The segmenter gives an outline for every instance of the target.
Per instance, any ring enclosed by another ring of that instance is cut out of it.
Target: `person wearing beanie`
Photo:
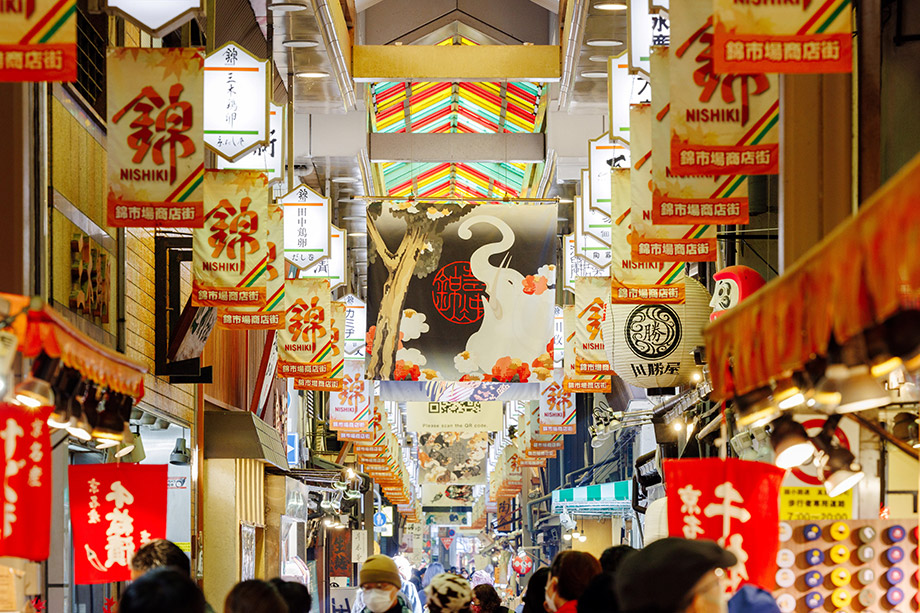
[[[465,579],[452,573],[445,572],[434,577],[425,590],[427,597],[428,609],[429,613],[470,613],[473,593],[470,583]]]
[[[367,558],[361,568],[359,574],[361,613],[414,613],[414,608],[408,603],[404,594],[400,592],[403,582],[396,564],[390,557],[377,554]]]

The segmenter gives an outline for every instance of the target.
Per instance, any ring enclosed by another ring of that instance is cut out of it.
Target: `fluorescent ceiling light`
[[[582,71],[581,76],[585,78],[596,79],[606,79],[608,75],[606,71]]]
[[[267,8],[272,11],[281,13],[299,11],[308,9],[306,5],[298,2],[284,1],[280,2],[275,2],[268,4]]]
[[[289,48],[313,48],[319,45],[318,41],[306,39],[287,39],[282,42],[282,46]]]
[[[592,55],[588,57],[589,61],[607,63],[610,56],[608,55],[598,54],[600,55]]]
[[[337,177],[330,179],[334,183],[355,183],[359,181],[357,178],[344,176],[339,176],[341,177]]]
[[[325,78],[331,76],[328,72],[316,70],[311,70],[309,71],[300,71],[295,74],[296,77],[305,78]]]
[[[622,2],[613,2],[603,1],[595,4],[593,6],[595,9],[608,11],[622,11],[627,10],[628,6]]]
[[[618,40],[610,39],[590,39],[586,44],[593,47],[609,47],[622,46],[623,42]]]

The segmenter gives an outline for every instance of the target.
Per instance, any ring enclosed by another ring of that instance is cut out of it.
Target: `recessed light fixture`
[[[328,72],[316,70],[309,70],[307,71],[301,71],[296,73],[295,76],[301,78],[313,78],[311,79],[325,78],[330,76]]]
[[[571,198],[560,198],[559,201],[560,204],[570,204],[574,202],[575,201]]]
[[[608,75],[606,71],[582,71],[581,76],[585,78],[596,79],[606,79]]]
[[[593,47],[611,47],[622,46],[623,42],[618,40],[612,39],[590,39],[586,44]]]
[[[358,237],[366,237],[368,233],[364,232],[349,232],[348,235],[349,238]]]
[[[334,183],[354,183],[359,182],[357,178],[345,176],[338,176],[340,177],[335,177],[330,180]]]
[[[622,2],[615,2],[601,1],[603,2],[598,2],[593,5],[594,9],[609,11],[623,11],[628,9],[628,5]]]
[[[607,63],[610,56],[608,55],[592,55],[588,57],[589,61]]]
[[[299,11],[307,9],[307,5],[298,2],[286,1],[279,2],[273,2],[267,5],[268,10],[281,13]]]
[[[318,41],[307,39],[287,39],[282,42],[282,46],[289,48],[314,48],[319,45]]]

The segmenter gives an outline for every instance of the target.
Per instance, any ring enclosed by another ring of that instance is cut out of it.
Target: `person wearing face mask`
[[[616,590],[620,613],[728,613],[725,585],[726,575],[725,570],[737,564],[736,556],[712,541],[675,538],[666,538],[654,542],[633,554],[629,555],[617,571]]]
[[[575,613],[577,609],[577,602],[592,580],[603,571],[597,559],[589,553],[580,551],[568,550],[556,555],[551,566],[545,590],[545,607],[548,613]]]
[[[396,563],[389,557],[382,555],[372,555],[366,559],[360,570],[359,577],[361,592],[359,596],[363,601],[364,605],[361,613],[414,613],[413,608],[407,601],[405,596],[400,591],[402,580]]]

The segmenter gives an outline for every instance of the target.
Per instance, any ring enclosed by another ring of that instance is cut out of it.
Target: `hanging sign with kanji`
[[[747,181],[745,176],[708,176],[680,177],[672,175],[669,170],[670,114],[670,47],[653,47],[651,60],[652,70],[652,167],[653,186],[651,218],[655,225],[685,225],[694,226],[723,224],[746,225],[748,221]]]
[[[0,4],[0,82],[27,82],[60,81],[72,82],[77,80],[77,47],[76,40],[77,0],[3,0]]]
[[[160,38],[192,19],[198,14],[204,14],[204,0],[105,0],[105,7],[108,12],[122,16],[154,37]]]
[[[267,145],[256,146],[253,150],[234,161],[230,161],[218,155],[217,164],[218,169],[232,169],[257,171],[265,173],[270,184],[284,181],[284,156],[286,137],[285,107],[269,103],[269,135]]]
[[[714,0],[714,30],[712,54],[716,73],[831,73],[852,71],[852,3],[848,0],[786,0],[782,2],[752,2],[740,3],[735,0]]]
[[[525,407],[525,411],[523,417],[524,443],[523,450],[529,453],[551,451],[562,449],[564,445],[562,433],[544,434],[540,433],[540,401],[529,401],[524,403]]]
[[[346,285],[346,255],[347,231],[331,224],[329,233],[330,247],[330,257],[315,263],[300,272],[299,278],[319,278],[326,279],[330,282],[330,286],[333,290]]]
[[[208,170],[205,175],[204,186],[205,219],[203,228],[193,230],[193,274],[192,305],[197,306],[263,306],[266,301],[267,262],[270,254],[263,225],[268,215],[268,193],[266,176],[262,173],[231,170],[218,171]]]
[[[711,175],[777,174],[779,167],[778,122],[779,108],[777,75],[763,74],[717,74],[714,69],[713,54],[712,0],[674,0],[671,5],[673,40],[670,63],[671,173],[678,176]]]
[[[609,267],[612,257],[609,240],[606,242],[589,233],[589,229],[599,234],[606,227],[609,234],[610,219],[601,212],[589,209],[589,194],[574,197],[575,229],[574,235],[576,256],[586,260],[597,267],[605,269]],[[582,185],[588,185],[588,172],[586,168],[582,174]]]
[[[565,270],[564,289],[574,293],[574,284],[576,279],[582,277],[605,276],[608,272],[584,258],[577,255],[576,250],[576,242],[574,233],[563,236],[563,262]]]
[[[564,389],[563,383],[555,376],[553,380],[540,382],[539,429],[539,434],[576,434],[576,415],[575,394]]]
[[[627,51],[623,51],[618,55],[608,57],[608,114],[610,118],[609,135],[610,139],[628,143],[629,139],[629,108],[631,104],[646,103],[650,101],[651,89],[647,75],[630,73],[627,55]],[[612,158],[611,168],[628,168],[630,163],[628,147],[624,152],[620,152]],[[624,156],[621,160],[620,155]]]
[[[612,140],[607,132],[599,137],[589,141],[589,175],[590,181],[588,187],[589,198],[588,203],[590,209],[602,212],[608,219],[611,214],[611,172],[614,167],[628,167],[629,153],[628,145],[620,139]],[[610,240],[609,218],[602,235],[596,237],[609,244]]]
[[[206,56],[204,68],[204,140],[206,145],[216,153],[233,162],[256,147],[269,145],[269,85],[268,60],[261,60],[236,43],[230,42]]]
[[[284,233],[285,237],[285,258],[300,269],[304,269],[330,256],[331,250],[330,241],[330,211],[329,200],[325,198],[306,185],[301,184],[283,196],[279,200],[285,211]]]
[[[107,154],[108,160],[107,225],[117,227],[183,227],[200,228],[203,223],[202,186],[204,171],[204,148],[202,144],[202,83],[203,51],[192,48],[162,48],[152,49],[109,47],[107,51]]]
[[[341,298],[346,308],[346,314],[344,330],[345,354],[346,361],[360,361],[363,366],[366,350],[366,303],[352,293]]]
[[[223,329],[261,329],[270,330],[283,328],[284,322],[284,274],[283,251],[283,209],[274,205],[268,205],[267,214],[260,222],[263,229],[262,238],[265,242],[266,264],[258,270],[259,282],[265,281],[265,306],[253,307],[221,308],[218,313],[217,326]]]
[[[610,277],[596,277],[577,279],[575,283],[576,343],[576,371],[581,374],[614,374],[611,364],[607,362],[605,345],[606,341],[603,330],[608,308],[608,301],[610,294]]]
[[[0,556],[18,557],[36,561],[47,559],[49,554],[51,515],[51,481],[52,477],[50,433],[46,421],[52,410],[50,406],[32,410],[16,404],[2,403],[0,407],[0,441],[3,451],[3,486],[0,496],[2,503],[2,527],[0,531]]]
[[[577,313],[574,305],[564,305],[563,310],[565,343],[564,362],[564,369],[561,377],[558,370],[554,370],[554,382],[561,385],[566,392],[595,392],[608,393],[611,389],[611,380],[608,375],[598,374],[580,374],[576,369],[577,359]]]
[[[738,564],[728,570],[732,591],[749,582],[768,590],[774,587],[777,553],[779,546],[779,507],[780,487],[785,471],[769,463],[734,459],[696,459],[665,460],[663,468],[668,490],[668,531],[671,536],[692,539],[706,539],[715,541],[738,557]]]
[[[115,464],[70,465],[69,472],[70,513],[73,532],[74,558],[74,580],[77,585],[124,582],[131,578],[130,561],[137,550],[150,541],[166,538],[167,494],[167,465]]]
[[[282,377],[313,376],[322,376],[328,374],[331,367],[330,356],[334,343],[331,321],[332,317],[329,283],[324,279],[286,279],[285,284],[285,301],[286,307],[285,326],[278,333],[278,375]]]
[[[331,305],[329,325],[331,340],[326,353],[321,356],[321,360],[328,360],[329,367],[325,374],[317,377],[309,374],[296,376],[294,383],[294,388],[300,390],[331,391],[338,391],[342,389],[344,364],[344,336],[343,331],[346,315],[345,305],[341,302],[333,301]]]
[[[650,10],[650,3],[645,0],[630,0],[628,11],[629,22],[628,35],[628,56],[630,73],[643,74],[647,77],[650,73],[650,51],[652,46],[670,45],[670,23],[667,13],[652,14]]]
[[[373,399],[373,382],[364,379],[364,363],[346,359],[344,367],[341,389],[337,392],[330,393],[329,400],[329,428],[333,430],[351,430],[358,431],[365,430],[371,417],[371,406]]]

